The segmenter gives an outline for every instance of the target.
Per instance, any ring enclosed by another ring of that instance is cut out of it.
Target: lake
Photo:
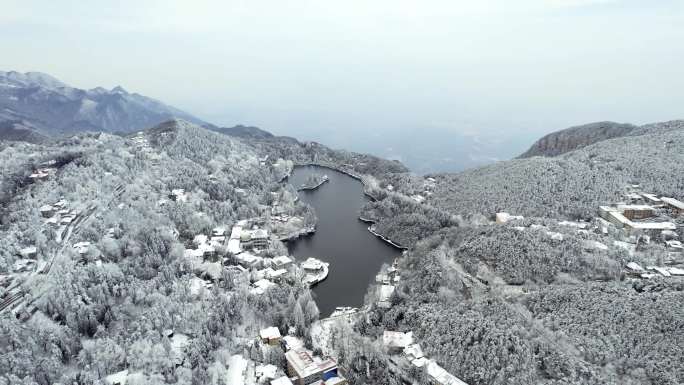
[[[301,261],[309,257],[315,257],[330,263],[330,271],[327,279],[313,287],[313,290],[322,318],[329,316],[337,306],[361,307],[370,282],[373,283],[382,263],[391,263],[402,251],[394,247],[370,233],[367,229],[369,225],[359,220],[359,210],[369,199],[363,192],[363,186],[361,182],[341,172],[318,166],[304,166],[295,168],[287,181],[297,188],[302,185],[310,174],[328,175],[329,181],[315,190],[299,191],[300,200],[314,207],[318,220],[315,234],[288,242],[289,253]]]

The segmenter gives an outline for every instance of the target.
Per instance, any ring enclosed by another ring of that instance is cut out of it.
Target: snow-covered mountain
[[[203,121],[185,112],[154,99],[135,93],[129,93],[120,86],[109,90],[99,87],[87,90],[72,87],[47,74],[36,72],[21,73],[14,71],[0,71],[0,121],[9,121],[22,122],[27,126],[33,127],[41,134],[49,136],[82,131],[128,132],[147,128],[172,118],[181,118],[197,124],[206,124]]]

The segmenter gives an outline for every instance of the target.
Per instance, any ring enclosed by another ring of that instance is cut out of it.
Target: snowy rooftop
[[[413,343],[413,337],[412,332],[405,333],[401,332],[391,331],[384,331],[383,336],[383,345],[393,348],[405,348]]]
[[[381,285],[380,287],[379,300],[382,301],[388,301],[393,293],[394,293],[395,287],[396,286],[390,285]]]
[[[119,372],[109,375],[104,378],[104,382],[109,385],[125,385],[127,380],[128,374],[128,370],[124,370]]]
[[[428,376],[432,377],[435,381],[442,385],[468,385],[456,377],[449,373],[443,368],[434,361],[429,361],[427,365],[427,372]]]
[[[684,202],[682,202],[674,198],[668,197],[662,197],[661,200],[667,204],[681,210],[684,210]]]
[[[423,352],[419,344],[415,343],[417,344],[412,344],[405,347],[404,350],[404,354],[405,354],[411,358],[414,359],[420,358],[424,356]]]
[[[285,255],[281,255],[283,256],[278,256],[272,259],[273,264],[276,266],[283,266],[292,263],[292,259]]]
[[[271,385],[293,385],[293,384],[290,379],[286,376],[283,376],[270,382]]]
[[[294,370],[300,378],[305,378],[316,374],[317,373],[322,373],[334,368],[337,367],[337,362],[331,358],[322,358],[314,355],[312,351],[304,348],[296,348],[298,349],[293,349],[286,352],[286,358],[288,363]]]
[[[651,230],[676,230],[677,226],[671,222],[630,222],[628,225],[634,229]]]
[[[282,338],[279,330],[277,327],[273,326],[274,327],[270,327],[260,330],[259,334],[262,339],[268,339],[266,340]]]
[[[286,350],[289,350],[299,348],[304,346],[304,342],[299,338],[298,338],[294,336],[289,335],[282,337],[282,339],[285,344]]]

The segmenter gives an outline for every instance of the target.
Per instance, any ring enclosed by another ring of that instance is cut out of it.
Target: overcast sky
[[[368,132],[385,135],[396,130],[431,129],[462,134],[493,137],[532,136],[573,125],[602,119],[638,123],[683,118],[684,60],[684,1],[646,1],[594,0],[406,1],[402,0],[288,1],[63,1],[3,0],[0,10],[0,42],[3,70],[43,71],[79,88],[121,85],[128,90],[155,97],[218,124],[254,124],[274,132],[339,142],[351,133]]]

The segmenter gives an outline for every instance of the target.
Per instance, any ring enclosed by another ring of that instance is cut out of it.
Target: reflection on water
[[[299,192],[300,199],[314,208],[318,217],[318,222],[315,234],[288,243],[289,252],[301,261],[309,257],[315,257],[330,263],[330,273],[327,279],[313,288],[322,317],[328,317],[337,306],[361,306],[369,284],[375,277],[383,263],[389,263],[400,254],[399,250],[371,234],[367,229],[368,225],[358,219],[360,208],[369,200],[363,193],[363,186],[359,181],[345,174],[329,169],[316,166],[296,167],[289,181],[293,186],[300,186],[310,174],[325,174],[330,178],[330,182],[324,184],[316,190]]]

